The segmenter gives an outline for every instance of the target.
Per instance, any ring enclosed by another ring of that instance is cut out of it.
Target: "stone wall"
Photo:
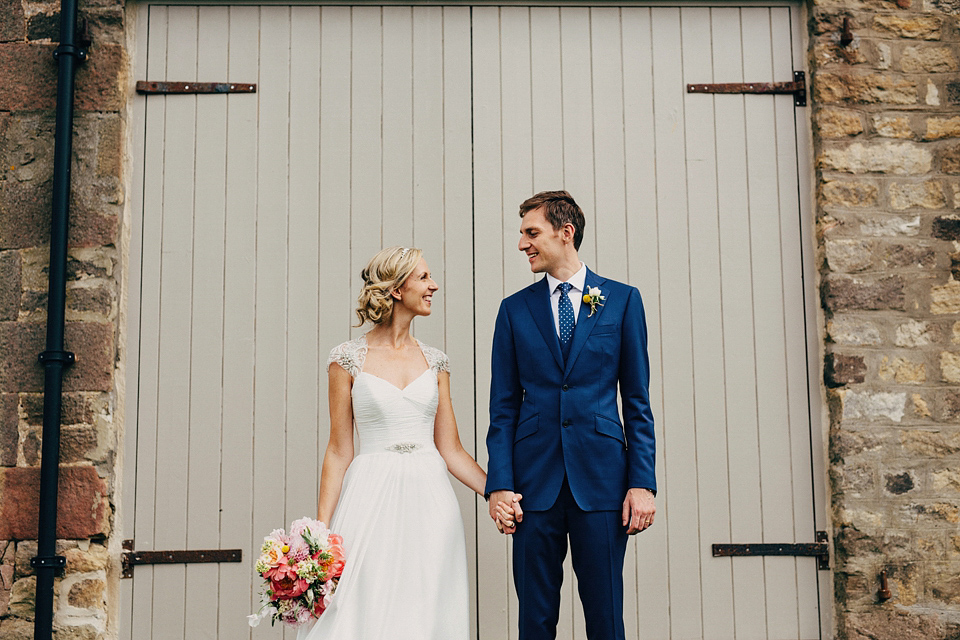
[[[81,0],[81,14],[86,17],[92,42],[89,61],[79,68],[77,84],[68,275],[66,346],[79,360],[65,375],[58,530],[60,553],[67,558],[66,571],[57,581],[56,638],[91,640],[115,635],[115,619],[108,624],[108,593],[115,593],[118,576],[117,558],[108,554],[115,516],[115,464],[118,451],[116,379],[120,264],[118,252],[122,206],[124,74],[124,17],[122,0]],[[56,66],[52,53],[59,38],[59,1],[0,0],[0,639],[33,638],[35,577],[28,561],[36,552],[43,374],[36,357],[44,349],[56,81]]]
[[[810,9],[810,63],[814,87],[813,106],[818,196],[818,251],[826,337],[824,372],[830,429],[829,456],[835,560],[834,586],[838,636],[845,639],[960,638],[960,108],[960,52],[958,30],[959,1],[944,0],[815,0]],[[887,571],[892,597],[886,601],[879,596],[881,570]],[[847,45],[840,44],[845,17],[854,39]]]

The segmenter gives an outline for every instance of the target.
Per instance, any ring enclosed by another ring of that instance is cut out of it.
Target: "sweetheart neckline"
[[[433,369],[429,367],[426,369],[403,388],[399,387],[386,379],[375,375],[366,371],[361,371],[357,376],[365,374],[373,378],[381,381],[393,388],[401,392],[406,391],[411,386],[421,379],[426,374]]]

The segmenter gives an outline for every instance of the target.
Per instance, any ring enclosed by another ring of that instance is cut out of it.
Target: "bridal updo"
[[[421,249],[396,246],[380,250],[361,272],[363,287],[359,296],[356,312],[360,326],[368,322],[376,325],[386,322],[391,318],[395,300],[390,293],[400,288],[417,266],[422,256]]]

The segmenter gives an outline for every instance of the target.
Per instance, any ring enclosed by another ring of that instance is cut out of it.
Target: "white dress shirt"
[[[572,287],[568,294],[573,307],[574,321],[577,321],[585,286],[586,266],[581,261],[581,268],[572,276],[567,281]],[[559,302],[561,293],[557,288],[562,282],[548,273],[546,276],[550,294],[550,301],[555,328],[559,337]]]

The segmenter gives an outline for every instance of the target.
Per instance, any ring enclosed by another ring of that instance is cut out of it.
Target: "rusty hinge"
[[[809,556],[818,558],[818,567],[822,570],[830,569],[829,562],[828,537],[826,531],[816,531],[816,543],[790,543],[716,544],[712,544],[712,556],[717,557],[744,556]]]
[[[136,92],[143,94],[189,94],[212,93],[256,93],[257,84],[245,83],[183,82],[153,81],[138,81],[136,85]]]
[[[753,83],[687,84],[688,93],[765,94],[794,94],[794,106],[806,106],[806,94],[805,73],[801,71],[794,71],[794,82]]]
[[[242,562],[242,549],[192,550],[162,551],[134,551],[134,540],[128,539],[123,541],[122,546],[124,550],[121,557],[122,563],[122,578],[131,578],[133,574],[134,565],[159,564],[203,563]]]

